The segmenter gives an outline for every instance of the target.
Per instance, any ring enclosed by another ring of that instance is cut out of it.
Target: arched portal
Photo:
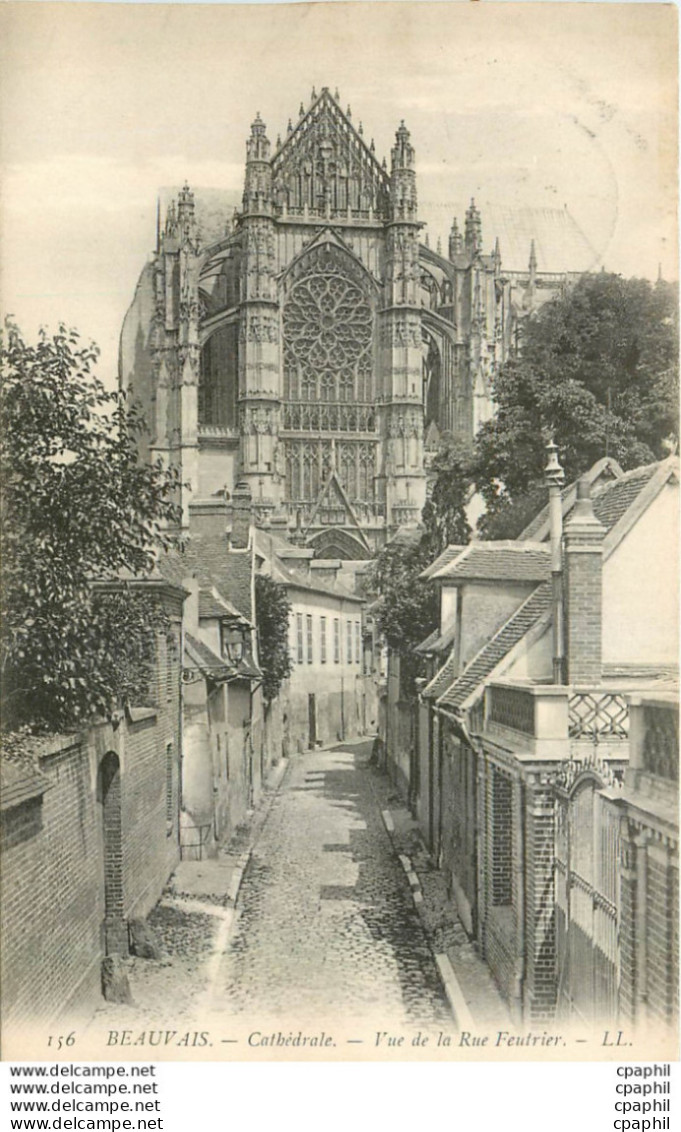
[[[106,954],[128,954],[128,936],[124,917],[120,765],[118,756],[113,752],[108,752],[101,761],[98,774],[98,796],[102,809],[103,864],[104,878],[104,937]]]

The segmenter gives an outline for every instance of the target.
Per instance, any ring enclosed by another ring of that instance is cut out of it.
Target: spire
[[[304,106],[302,101],[301,101],[299,109],[299,117],[301,118],[304,116],[305,112]]]
[[[267,212],[271,205],[272,175],[270,161],[271,146],[266,131],[266,126],[258,112],[251,126],[251,132],[246,145],[247,155],[243,205],[244,213],[253,210],[259,211],[264,208]]]
[[[482,242],[482,237],[481,218],[480,213],[475,204],[474,198],[471,198],[471,202],[465,217],[465,249],[472,257],[481,250]]]
[[[156,252],[159,253],[161,248],[161,215],[160,194],[157,198],[156,223]]]
[[[311,93],[311,101],[313,102],[317,99],[317,94],[315,86],[313,85]]]
[[[338,87],[336,87],[334,93],[334,98],[336,102],[340,102],[340,96]]]
[[[178,222],[181,226],[193,223],[195,210],[194,198],[194,194],[191,190],[186,180],[184,185],[178,196],[178,203],[177,214]]]
[[[287,134],[290,134],[293,130],[292,121],[290,117],[289,117],[288,121],[287,130]]]
[[[537,261],[535,244],[535,240],[532,238],[530,247],[529,270],[531,281],[534,282],[537,270]]]
[[[259,160],[262,161],[269,159],[270,147],[270,143],[266,134],[266,127],[258,111],[256,117],[251,125],[251,133],[247,143],[247,161]]]
[[[493,257],[495,270],[498,274],[501,268],[501,260],[500,243],[498,235],[495,240],[495,244],[494,248]]]
[[[417,196],[414,164],[415,152],[410,140],[410,133],[402,120],[395,136],[395,144],[391,150],[391,158],[390,189],[393,219],[415,220],[417,212]]]
[[[452,224],[449,236],[449,256],[450,260],[454,259],[456,255],[461,253],[463,249],[463,242],[456,218],[453,218]]]
[[[346,112],[346,116],[350,121],[352,118],[352,113],[350,104],[348,104]]]
[[[410,141],[410,134],[405,125],[404,120],[402,120],[396,134],[395,146],[391,149],[392,166],[393,170],[400,169],[409,169],[413,168],[415,151]]]
[[[438,255],[442,255],[442,241],[440,236],[438,236],[437,241],[437,251]]]
[[[364,132],[363,129],[363,124],[361,120],[360,121],[358,127],[358,132],[361,138],[362,137]]]

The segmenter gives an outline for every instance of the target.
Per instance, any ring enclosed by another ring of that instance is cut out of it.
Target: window
[[[347,621],[346,637],[347,643],[347,663],[352,665],[353,655],[353,625],[351,621]]]
[[[355,624],[355,660],[357,664],[361,664],[361,629],[360,622],[356,621]]]
[[[300,613],[296,613],[296,636],[297,648],[296,657],[297,663],[302,664],[304,660],[303,624],[303,615]]]
[[[327,643],[326,640],[326,617],[322,616],[320,619],[320,663],[325,664],[327,659],[326,650]]]
[[[334,620],[334,663],[340,663],[340,652],[341,648],[340,637],[340,620],[336,617]]]
[[[307,664],[313,664],[313,620],[312,615],[308,614],[306,618],[307,655]]]

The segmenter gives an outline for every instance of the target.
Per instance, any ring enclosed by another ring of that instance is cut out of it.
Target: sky
[[[415,145],[420,211],[433,246],[447,235],[454,213],[461,219],[472,195],[481,204],[485,250],[492,250],[495,233],[485,226],[485,208],[567,208],[595,249],[595,266],[633,276],[677,278],[677,84],[676,7],[662,4],[460,3],[217,5],[18,3],[0,3],[0,151],[3,165],[0,204],[0,298],[29,338],[40,325],[65,321],[101,346],[100,377],[115,383],[119,331],[140,273],[154,246],[158,188],[182,183],[238,191],[242,188],[246,137],[257,110],[264,117],[272,141],[309,101],[312,86],[337,88],[381,156],[387,157],[400,119],[405,119]]]

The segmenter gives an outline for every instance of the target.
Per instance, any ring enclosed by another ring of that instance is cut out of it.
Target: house
[[[190,527],[181,551],[170,552],[158,563],[166,576],[182,584],[187,593],[184,620],[182,687],[183,722],[182,819],[182,859],[197,859],[216,854],[219,845],[230,838],[259,798],[271,766],[281,756],[281,748],[274,749],[267,741],[255,623],[255,539],[250,491],[238,484],[229,507],[224,495],[192,502],[189,509]]]
[[[440,637],[453,633],[449,654],[422,692],[417,810],[434,853],[444,869],[464,925],[476,940],[515,1016],[528,1021],[552,1019],[558,1010],[575,1023],[614,1018],[624,1012],[631,959],[623,945],[625,875],[619,865],[624,830],[607,792],[625,791],[617,805],[623,808],[630,755],[630,702],[674,688],[677,677],[677,587],[678,461],[674,458],[625,473],[605,465],[561,495],[560,470],[553,454],[547,473],[550,506],[515,543],[477,543],[432,565],[442,584]],[[674,817],[668,810],[669,857],[665,906],[674,904]],[[666,939],[666,979],[674,983],[675,945],[670,927]],[[671,1019],[674,1009],[667,994],[664,1007],[655,1005]]]
[[[375,714],[367,688],[370,683],[365,677],[363,614],[364,598],[337,580],[343,564],[341,560],[315,559],[311,548],[291,544],[272,531],[256,530],[256,568],[285,587],[290,606],[289,641],[292,670],[280,697],[281,726],[287,748],[293,752],[339,740],[356,738],[370,730]]]

